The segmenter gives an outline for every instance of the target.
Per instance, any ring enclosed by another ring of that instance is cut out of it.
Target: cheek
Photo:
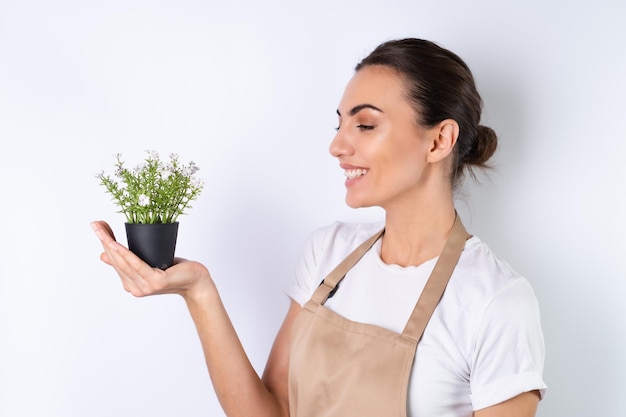
[[[391,146],[387,146],[384,151],[385,159],[396,164],[409,165],[415,164],[419,165],[426,161],[426,147],[419,138],[407,137],[394,141],[390,141]]]
[[[385,171],[387,175],[385,175],[390,181],[394,181],[400,183],[414,183],[422,177],[426,164],[425,159],[426,155],[423,149],[422,149],[414,143],[409,146],[398,146],[386,155],[385,162],[386,167]]]

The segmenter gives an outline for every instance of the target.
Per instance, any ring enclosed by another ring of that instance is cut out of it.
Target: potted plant
[[[199,168],[192,160],[187,164],[181,163],[177,154],[170,154],[168,163],[162,162],[157,152],[149,150],[146,158],[134,168],[130,169],[126,167],[121,154],[116,154],[115,171],[113,175],[105,175],[103,170],[96,176],[111,195],[112,199],[126,218],[125,225],[129,249],[152,267],[165,269],[173,264],[178,228],[177,218],[191,207],[190,203],[198,197],[203,187],[203,182],[195,176]]]

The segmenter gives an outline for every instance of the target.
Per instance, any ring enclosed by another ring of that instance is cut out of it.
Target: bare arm
[[[285,412],[284,415],[288,416],[288,383],[289,353],[291,333],[291,329],[294,321],[303,308],[299,304],[292,300],[286,317],[278,333],[273,345],[262,379],[268,389],[278,397]]]
[[[501,403],[474,412],[474,417],[535,417],[539,399],[539,393],[536,391],[530,391],[519,395]]]
[[[157,294],[179,294],[184,298],[197,329],[203,349],[209,373],[219,400],[226,414],[230,417],[246,417],[252,415],[262,417],[288,417],[288,403],[287,382],[289,343],[291,326],[301,307],[293,302],[278,334],[268,361],[262,381],[250,363],[216,289],[208,270],[202,264],[179,259],[175,265],[164,271],[152,268],[143,262],[131,252],[115,241],[112,231],[105,222],[93,222],[92,227],[103,245],[104,253],[100,256],[104,262],[114,267],[121,279],[125,290],[139,297]]]
[[[258,377],[246,355],[220,299],[216,294],[203,301],[187,299],[187,304],[198,331],[204,352],[207,365],[217,395],[224,410],[228,416],[289,416],[288,393],[288,386],[287,382],[289,361],[289,345],[291,326],[301,308],[297,303],[292,302],[285,319],[277,335],[264,372],[263,381]]]

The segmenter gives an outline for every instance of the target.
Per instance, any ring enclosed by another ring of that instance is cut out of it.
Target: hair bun
[[[494,130],[489,127],[481,125],[478,125],[476,129],[477,133],[476,139],[473,141],[472,146],[467,154],[464,158],[464,162],[471,165],[479,167],[488,167],[487,162],[493,155],[497,147],[497,135]]]

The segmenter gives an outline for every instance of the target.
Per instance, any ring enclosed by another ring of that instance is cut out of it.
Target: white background
[[[336,220],[380,220],[377,209],[352,211],[344,205],[343,175],[327,149],[334,132],[337,103],[357,61],[383,40],[407,36],[431,39],[461,55],[473,70],[485,102],[484,122],[500,134],[500,147],[494,160],[496,167],[478,187],[469,182],[459,206],[468,227],[532,282],[540,301],[547,349],[545,376],[549,389],[538,416],[626,416],[626,302],[625,232],[626,152],[626,3],[620,0],[578,1],[364,1],[256,1],[142,0],[76,1],[0,0],[0,113],[2,218],[0,264],[0,416],[222,416],[207,374],[196,333],[181,298],[174,296],[136,299],[123,291],[114,273],[97,259],[101,249],[88,224],[95,219],[108,219],[123,240],[123,220],[94,176],[99,170],[112,170],[113,154],[120,152],[134,165],[148,148],[197,162],[207,188],[181,224],[177,254],[207,263],[253,364],[261,373],[272,341],[288,304],[282,290],[289,282],[304,239],[315,228]]]

